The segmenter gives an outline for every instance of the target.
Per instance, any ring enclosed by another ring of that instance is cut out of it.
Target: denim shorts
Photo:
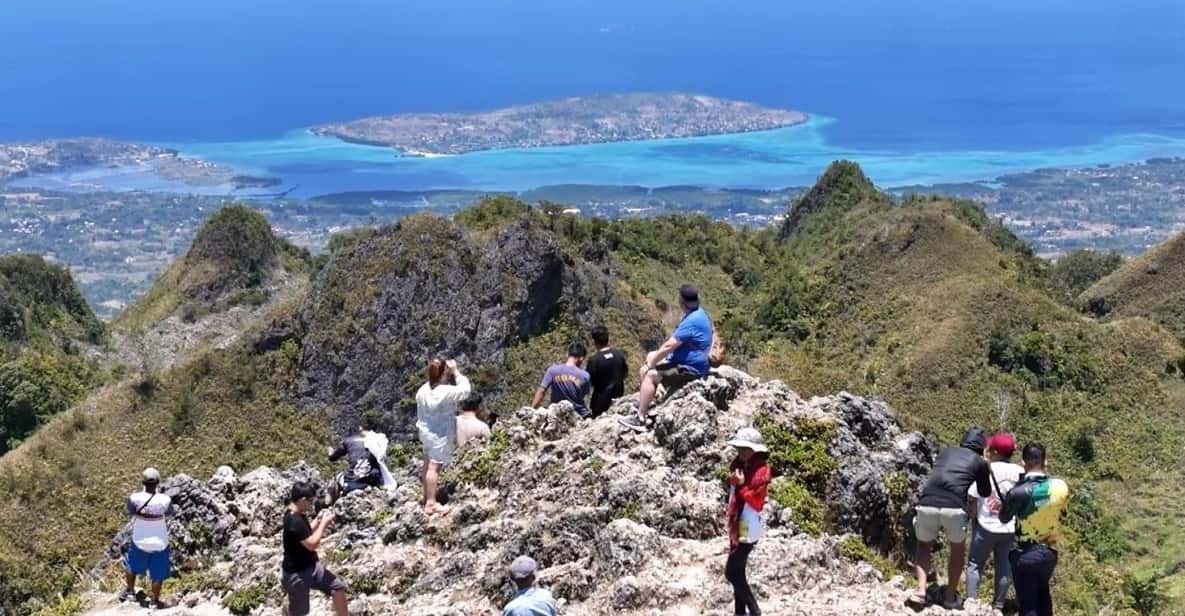
[[[134,543],[130,546],[126,559],[125,564],[128,571],[136,575],[142,575],[146,573],[153,582],[162,582],[171,577],[170,551],[167,547],[163,550],[155,552],[147,552],[140,549]]]

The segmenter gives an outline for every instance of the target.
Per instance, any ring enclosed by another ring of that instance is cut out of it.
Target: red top
[[[770,468],[764,454],[755,454],[746,465],[737,458],[730,465],[730,483],[734,487],[727,507],[730,550],[735,549],[739,542],[739,529],[742,506],[746,504],[759,513],[763,510],[767,496],[767,489],[772,477]],[[745,479],[742,483],[736,483],[731,474],[739,469],[743,470]]]

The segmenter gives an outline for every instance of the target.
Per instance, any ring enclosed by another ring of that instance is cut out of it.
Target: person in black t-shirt
[[[289,603],[288,616],[306,616],[309,612],[309,590],[316,589],[331,597],[334,611],[337,616],[347,616],[346,587],[334,574],[323,567],[319,560],[317,552],[326,531],[335,518],[331,509],[323,510],[311,526],[305,514],[312,509],[317,490],[307,483],[295,483],[292,488],[284,520],[282,541],[283,553],[281,583]]]
[[[606,327],[598,326],[592,330],[591,335],[597,350],[587,362],[587,370],[589,374],[592,393],[589,405],[592,417],[597,417],[607,411],[614,399],[619,398],[624,394],[624,380],[628,370],[627,358],[624,352],[609,346],[609,333]]]

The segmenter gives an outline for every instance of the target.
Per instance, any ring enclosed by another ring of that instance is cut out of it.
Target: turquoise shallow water
[[[1006,173],[1045,167],[1070,167],[1144,160],[1151,157],[1185,155],[1185,138],[1140,134],[1111,137],[1089,145],[1024,151],[959,151],[903,152],[843,148],[830,145],[824,136],[833,119],[815,116],[806,124],[781,130],[694,138],[495,151],[431,158],[407,157],[387,148],[355,145],[297,130],[277,139],[216,143],[167,144],[190,156],[226,163],[252,172],[280,177],[286,186],[297,186],[296,196],[345,191],[391,189],[418,190],[450,188],[517,190],[566,183],[655,186],[686,185],[717,187],[773,188],[810,184],[832,159],[855,159],[880,186],[990,179]]]
[[[1147,134],[1132,134],[1106,138],[1088,145],[1016,151],[996,150],[902,152],[838,147],[830,144],[825,135],[835,120],[817,115],[804,125],[771,131],[692,138],[479,152],[455,156],[409,157],[387,148],[351,144],[298,130],[274,139],[200,143],[163,143],[187,156],[229,164],[242,172],[281,178],[282,186],[265,192],[292,189],[291,196],[304,197],[345,191],[458,189],[521,190],[556,184],[639,185],[650,187],[680,185],[738,188],[775,188],[809,185],[832,160],[855,159],[881,187],[992,179],[1004,174],[1044,167],[1078,167],[1139,161],[1154,157],[1185,156],[1185,138]],[[166,181],[145,170],[97,168],[22,180],[21,185],[76,190],[134,190],[230,193],[230,187],[194,187]]]

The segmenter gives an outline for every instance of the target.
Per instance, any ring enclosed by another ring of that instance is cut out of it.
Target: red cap
[[[992,435],[987,441],[987,448],[993,450],[999,454],[1007,457],[1012,455],[1015,450],[1015,440],[1012,434],[1003,432]]]

